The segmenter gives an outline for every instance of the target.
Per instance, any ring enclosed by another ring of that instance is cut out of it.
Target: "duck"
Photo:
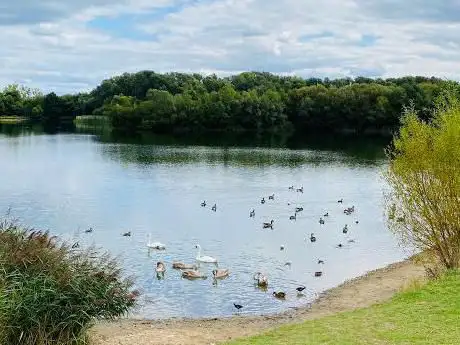
[[[269,200],[274,200],[275,198],[275,194],[273,194],[269,196]]]
[[[324,260],[320,259],[318,259],[318,264],[324,264],[325,263]]]
[[[295,212],[298,213],[303,211],[305,209],[302,207],[296,207]]]
[[[206,201],[204,201],[201,203],[201,207],[206,207]]]
[[[296,290],[297,291],[300,293],[304,291],[306,288],[305,286],[300,286],[302,287],[297,287]]]
[[[185,270],[197,270],[197,266],[192,264],[187,264],[180,262],[175,262],[172,264],[172,268],[174,269]]]
[[[291,215],[289,219],[292,220],[296,220],[297,216],[297,212],[295,212],[295,213],[292,217]]]
[[[359,221],[357,220],[356,219],[355,224],[359,224]]]
[[[212,211],[216,212],[217,210],[217,206],[215,203],[212,208]]]
[[[325,223],[324,219],[321,217],[320,216],[319,224],[324,225]]]
[[[121,235],[124,237],[130,237],[131,235],[131,231],[128,232],[124,233]]]
[[[294,186],[289,186],[288,190],[294,190]]]
[[[255,216],[255,211],[253,208],[250,212],[250,218],[254,218]]]
[[[355,243],[355,240],[354,239],[350,239],[349,241],[348,239],[348,243]]]
[[[285,246],[283,245],[281,245],[280,248],[281,251],[284,251],[285,250]]]
[[[200,272],[196,270],[188,270],[190,271],[186,271],[182,272],[182,277],[188,279],[207,279],[207,276],[204,275]]]
[[[161,250],[165,250],[166,248],[167,247],[163,244],[159,242],[151,242],[151,234],[149,234],[148,237],[147,247],[151,249]]]
[[[268,285],[268,280],[267,276],[266,276],[260,272],[257,272],[254,276],[254,280],[256,280],[257,286],[260,287],[267,287]]]
[[[341,244],[340,242],[337,246],[337,248],[342,248],[343,246],[342,242]]]
[[[323,217],[329,217],[329,213],[327,213],[329,212],[325,213]]]
[[[266,203],[264,196],[261,200],[261,204],[265,204],[265,201]]]
[[[296,191],[302,193],[303,193],[304,189],[303,190],[303,185],[302,187],[297,189]]]
[[[156,267],[156,272],[159,273],[164,273],[166,270],[166,268],[163,262],[157,262]]]
[[[322,271],[319,271],[315,272],[315,277],[321,277],[323,273]]]
[[[346,234],[348,233],[348,227],[349,226],[345,225],[342,231],[345,235]]]
[[[343,203],[343,197],[342,199],[340,199],[336,202],[340,203]]]
[[[212,271],[213,275],[215,279],[220,279],[228,277],[230,272],[229,271],[228,269],[216,269]]]
[[[89,229],[85,230],[85,233],[92,233],[93,232],[93,228],[91,226]]]
[[[286,293],[284,292],[280,292],[282,291],[278,292],[274,291],[273,293],[273,297],[274,296],[279,299],[285,299],[286,295]]]
[[[266,223],[268,222],[263,223],[263,228],[273,228],[274,220],[273,221],[272,219],[270,223]]]
[[[316,236],[315,238],[314,233],[311,233],[310,240],[312,242],[316,242]]]
[[[287,261],[284,265],[284,266],[288,266],[290,268],[292,265],[292,261]]]
[[[213,257],[209,256],[202,256],[201,253],[201,246],[198,244],[194,247],[199,250],[198,251],[196,258],[197,261],[205,263],[212,263],[217,264],[217,259]]]

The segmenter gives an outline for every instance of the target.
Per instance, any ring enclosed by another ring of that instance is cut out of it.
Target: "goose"
[[[274,200],[275,198],[275,194],[273,194],[269,196],[269,200]]]
[[[212,271],[213,275],[215,279],[220,279],[228,277],[230,272],[229,271],[228,269],[216,269]]]
[[[185,264],[181,262],[175,262],[172,264],[172,268],[174,269],[185,270],[197,270],[197,266],[195,265],[189,264]]]
[[[267,287],[268,285],[268,279],[265,275],[260,272],[257,272],[254,276],[254,280],[256,280],[258,286],[261,287]]]
[[[166,270],[166,268],[163,262],[157,262],[156,267],[156,272],[159,273],[164,273]]]
[[[217,264],[217,259],[213,257],[209,256],[202,256],[201,253],[201,246],[198,244],[194,247],[199,250],[198,251],[196,258],[197,261],[205,263],[213,263]]]
[[[273,295],[274,296],[279,299],[285,299],[286,295],[285,292],[275,292],[274,290]]]
[[[326,224],[325,223],[324,219],[321,217],[320,218],[319,223],[322,225]]]
[[[182,277],[188,279],[192,280],[195,279],[207,279],[207,276],[204,275],[198,271],[194,270],[189,270],[191,271],[185,271],[182,273]]]
[[[217,210],[217,206],[215,203],[212,208],[212,211],[216,212]]]
[[[292,217],[291,215],[289,219],[292,220],[296,220],[297,214],[297,212],[295,212],[295,213]]]
[[[163,244],[159,242],[151,242],[151,234],[148,235],[148,240],[147,247],[151,249],[161,250],[165,250],[166,248],[167,247]]]
[[[318,271],[316,272],[315,273],[315,277],[321,277],[323,273],[321,272],[323,271]]]
[[[234,307],[239,311],[243,308],[243,306],[239,304],[233,303]]]
[[[347,224],[346,224],[343,229],[344,230],[342,230],[344,234],[347,234],[348,232],[348,228]]]
[[[206,201],[204,201],[201,203],[201,207],[206,207]]]
[[[295,212],[298,213],[303,211],[305,209],[302,207],[296,207]]]
[[[263,223],[263,228],[273,228],[274,220],[270,220],[272,221],[269,223]]]
[[[264,196],[261,200],[261,204],[265,204],[265,201],[266,203]]]
[[[85,233],[92,233],[93,232],[93,228],[91,226],[89,229],[85,230]]]
[[[312,242],[316,242],[316,236],[315,238],[314,233],[311,233],[310,240]]]
[[[130,237],[131,235],[131,231],[128,232],[124,233],[121,235],[124,237]]]
[[[303,292],[306,288],[305,286],[300,286],[302,287],[297,287],[296,289],[299,293]]]
[[[302,187],[297,189],[296,191],[302,193],[303,193],[303,185]]]
[[[250,218],[254,218],[255,216],[255,211],[253,208],[250,213]]]

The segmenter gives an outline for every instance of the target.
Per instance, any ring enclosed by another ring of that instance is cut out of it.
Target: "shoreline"
[[[158,320],[124,319],[119,321],[98,323],[91,331],[92,345],[109,345],[113,344],[122,345],[188,345],[215,344],[238,338],[256,335],[273,328],[287,324],[297,323],[338,313],[365,307],[388,300],[398,291],[413,280],[425,279],[425,271],[423,267],[415,265],[411,258],[367,273],[361,276],[346,281],[340,285],[320,293],[318,298],[306,306],[300,307],[276,314],[255,316],[239,316],[208,318],[178,318]]]

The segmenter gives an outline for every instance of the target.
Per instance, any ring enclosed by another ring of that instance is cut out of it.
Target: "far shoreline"
[[[297,323],[355,309],[369,306],[389,299],[404,286],[414,280],[425,279],[425,271],[423,267],[414,265],[412,257],[403,261],[391,264],[383,268],[370,271],[363,275],[346,281],[338,286],[322,292],[313,302],[301,307],[291,309],[283,312],[265,315],[216,317],[208,318],[176,318],[152,320],[134,319],[124,319],[113,322],[103,322],[96,325],[91,331],[94,345],[107,345],[111,344],[126,345],[169,345],[182,344],[187,345],[214,344],[238,338],[259,334],[272,328],[291,323]]]

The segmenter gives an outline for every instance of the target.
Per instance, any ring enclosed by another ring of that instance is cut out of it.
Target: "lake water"
[[[51,135],[30,130],[2,128],[0,136],[1,177],[0,192],[0,213],[9,210],[25,224],[39,228],[48,229],[70,241],[79,241],[82,246],[95,244],[117,256],[143,293],[140,306],[132,316],[150,318],[228,316],[235,312],[233,303],[244,304],[243,314],[269,314],[309,303],[321,292],[366,272],[405,258],[408,254],[398,247],[395,238],[386,228],[383,216],[383,183],[380,175],[385,167],[381,144],[374,141],[345,141],[338,138],[320,142],[268,144],[260,141],[254,146],[242,140],[239,147],[227,145],[223,138],[214,140],[210,146],[172,141],[166,145],[163,140],[115,140],[109,136],[72,133]],[[195,244],[200,244],[205,254],[218,257],[220,267],[230,269],[230,278],[215,283],[212,278],[212,266],[201,266],[200,270],[209,276],[207,280],[189,281],[181,278],[180,273],[170,268],[173,261],[194,262],[197,253]],[[263,291],[254,287],[253,274],[258,271],[266,273],[269,280],[268,291]],[[146,243],[149,232],[153,239],[167,244],[167,251],[148,253]],[[157,261],[164,261],[168,267],[164,279],[158,280],[153,269]],[[274,290],[288,293],[285,301],[276,300],[271,294]],[[296,206],[304,208],[295,221],[289,219]],[[342,209],[354,205],[357,211],[350,217],[344,214]],[[262,229],[262,222],[274,221],[274,229]],[[304,194],[289,190],[291,185],[304,187]],[[330,215],[323,226],[319,224],[319,218],[328,211]],[[273,193],[276,197],[262,205],[260,199]],[[318,239],[315,243],[303,240],[313,232]],[[295,287],[306,286],[303,296],[298,296]],[[346,236],[341,231],[346,223],[350,230]],[[132,237],[121,237],[125,231],[132,231]],[[323,277],[314,277],[314,272],[323,270]],[[256,213],[255,219],[248,216],[252,207]],[[83,233],[89,227],[95,228],[92,234]],[[217,212],[212,212],[210,206],[217,203]],[[325,265],[318,265],[318,259],[325,260]],[[208,207],[199,206],[204,199]],[[342,249],[335,248],[340,243],[344,244]],[[343,205],[336,202],[343,197]]]

